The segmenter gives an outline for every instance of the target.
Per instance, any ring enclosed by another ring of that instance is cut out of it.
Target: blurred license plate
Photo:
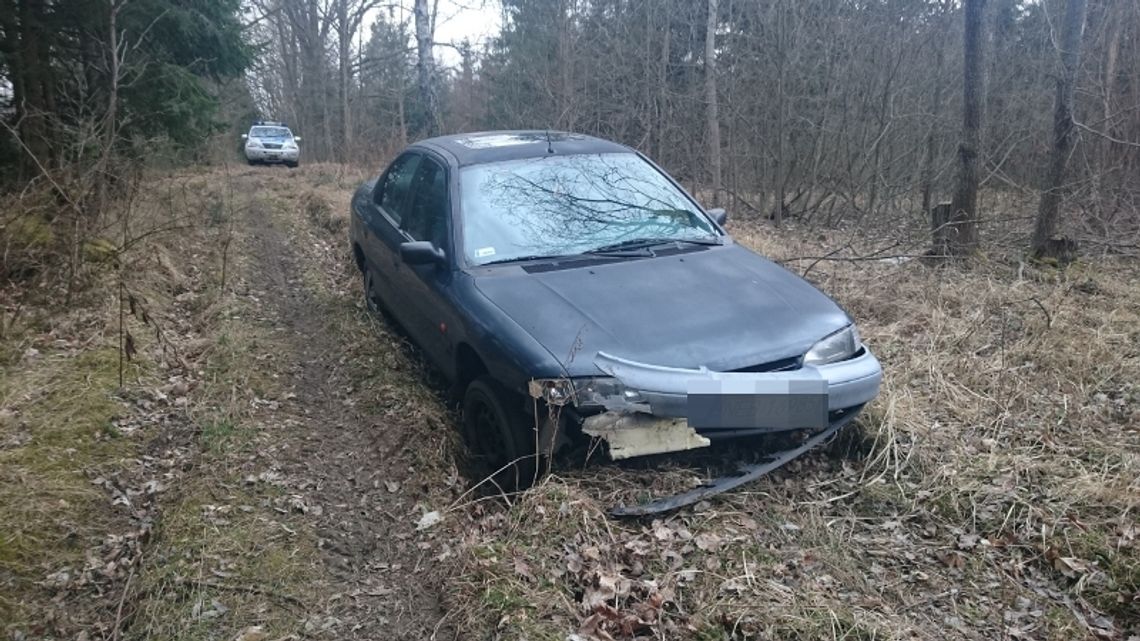
[[[737,429],[754,428],[766,428],[776,430],[827,427],[829,404],[827,380],[719,380],[697,379],[690,382],[688,386],[686,417],[690,426],[698,429],[731,428]]]

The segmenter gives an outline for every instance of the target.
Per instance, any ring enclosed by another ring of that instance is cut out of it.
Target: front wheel
[[[538,469],[533,430],[527,428],[522,411],[510,411],[509,396],[497,382],[484,375],[472,382],[466,389],[462,410],[462,425],[472,464],[473,481],[480,482],[489,478],[493,483],[488,490],[497,489],[506,492],[528,488],[534,481]]]
[[[363,274],[363,290],[366,307],[372,314],[379,315],[383,313],[383,304],[376,291],[376,278],[373,273],[372,269],[366,264],[362,266]]]

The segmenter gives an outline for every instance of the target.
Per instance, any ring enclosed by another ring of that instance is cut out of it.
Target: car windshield
[[[624,243],[661,240],[716,240],[719,236],[713,224],[661,172],[634,153],[609,153],[543,157],[476,165],[463,169],[460,174],[464,253],[473,265],[533,257],[570,255],[616,247]]]
[[[284,127],[262,126],[254,126],[250,132],[249,137],[256,138],[286,138],[291,136],[290,130]]]

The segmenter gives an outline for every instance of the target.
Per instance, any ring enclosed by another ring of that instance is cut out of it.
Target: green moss
[[[20,444],[0,450],[0,541],[0,577],[5,577],[4,594],[41,593],[46,589],[39,584],[47,573],[65,566],[83,565],[83,549],[119,515],[106,511],[106,493],[91,483],[88,477],[137,454],[137,442],[119,437],[111,421],[122,408],[113,395],[118,383],[118,353],[112,348],[91,350],[71,359],[48,353],[26,365],[0,387],[0,406],[19,412],[19,418],[0,425],[3,435]],[[17,623],[36,616],[35,612],[22,610],[15,600],[0,598],[0,617]]]
[[[203,448],[209,450],[215,450],[223,446],[226,442],[237,434],[238,430],[233,421],[225,416],[206,420],[202,425],[200,437],[202,441]]]
[[[296,615],[297,603],[311,602],[318,587],[312,581],[313,566],[319,564],[317,537],[302,518],[279,514],[272,507],[274,498],[282,494],[276,487],[263,485],[247,486],[234,476],[194,479],[181,489],[184,493],[180,501],[167,507],[155,534],[158,544],[140,576],[142,600],[139,610],[141,614],[132,626],[128,639],[175,638],[192,641],[233,637],[252,620],[263,626],[272,638],[303,634],[303,618]],[[210,609],[215,601],[226,607],[226,617],[195,617],[195,610]],[[230,488],[220,497],[217,487]]]
[[[86,260],[97,263],[110,262],[117,254],[117,247],[114,242],[104,238],[97,238],[83,242],[83,253]]]
[[[1069,534],[1068,543],[1074,556],[1092,562],[1104,573],[1106,580],[1102,585],[1094,583],[1086,586],[1083,593],[1098,609],[1123,620],[1140,620],[1140,606],[1133,601],[1132,595],[1140,593],[1140,558],[1130,546],[1118,546],[1105,529],[1088,529]]]
[[[51,226],[37,215],[24,215],[9,224],[5,230],[11,245],[20,248],[33,248],[40,249],[45,248],[53,242],[55,237]]]

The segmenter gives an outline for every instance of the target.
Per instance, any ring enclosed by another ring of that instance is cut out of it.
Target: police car
[[[284,122],[268,121],[255,121],[248,133],[241,136],[244,141],[244,153],[250,165],[266,163],[281,163],[291,167],[296,167],[299,162],[299,148],[297,144],[302,138],[293,135],[291,131]]]

